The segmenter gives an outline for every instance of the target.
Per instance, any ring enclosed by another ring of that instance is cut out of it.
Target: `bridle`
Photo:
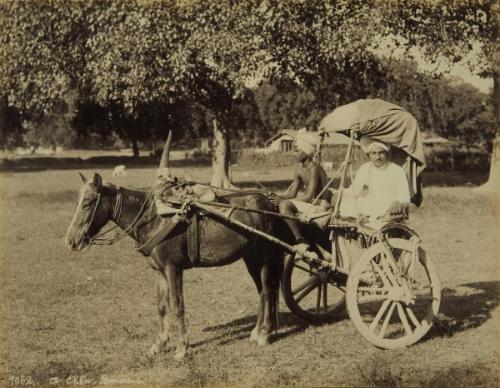
[[[101,200],[101,194],[97,192],[97,197],[93,208],[91,217],[89,222],[88,222],[86,230],[83,235],[83,239],[87,239],[90,247],[92,238],[89,233],[90,229],[92,225],[98,208]]]
[[[101,193],[97,193],[97,198],[93,209],[92,214],[83,238],[87,240],[89,249],[93,245],[110,245],[119,240],[125,237],[132,228],[135,227],[141,216],[144,210],[151,192],[148,192],[148,194],[138,213],[130,225],[125,228],[121,233],[117,233],[111,237],[103,237],[105,236],[118,227],[118,222],[121,216],[123,201],[123,196],[121,188],[117,186],[116,191],[116,197],[111,218],[114,221],[115,225],[109,229],[92,237],[90,236],[89,232],[94,220],[98,207],[99,207],[102,195]]]
[[[116,197],[112,215],[111,217],[115,224],[109,229],[100,233],[93,237],[91,237],[89,232],[94,220],[103,195],[97,192],[97,196],[90,220],[85,231],[83,239],[86,240],[89,248],[93,245],[111,245],[117,241],[127,236],[130,231],[135,227],[136,227],[146,209],[146,204],[150,203],[148,210],[154,206],[154,201],[148,201],[155,191],[160,190],[162,191],[159,197],[163,197],[163,192],[167,190],[173,187],[181,188],[187,185],[194,184],[195,182],[184,180],[176,180],[174,181],[162,182],[152,187],[148,192],[144,201],[139,211],[132,222],[120,232],[111,237],[105,237],[111,232],[118,227],[118,222],[122,214],[123,196],[121,187],[116,187]],[[166,201],[179,204],[183,202],[181,198],[176,197],[174,202],[174,197],[169,197]],[[206,186],[213,187],[209,185],[203,185]],[[238,191],[236,190],[228,190],[231,191]]]

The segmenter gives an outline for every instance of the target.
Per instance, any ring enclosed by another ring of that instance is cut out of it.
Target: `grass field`
[[[421,342],[407,349],[394,351],[379,350],[363,339],[345,314],[333,323],[311,326],[295,317],[281,301],[281,328],[272,345],[263,349],[247,341],[255,320],[257,297],[254,285],[242,262],[216,269],[196,269],[185,272],[185,291],[187,320],[191,346],[187,359],[181,363],[174,361],[172,352],[150,360],[145,353],[156,338],[155,276],[144,257],[135,252],[132,240],[125,239],[112,246],[94,247],[89,251],[71,253],[64,244],[64,235],[73,213],[80,180],[75,170],[0,175],[1,247],[1,326],[2,345],[0,386],[28,383],[161,383],[170,385],[249,386],[478,386],[491,387],[500,385],[498,354],[500,315],[498,306],[500,293],[498,208],[488,198],[478,194],[470,187],[430,187],[426,189],[423,207],[412,210],[412,225],[421,235],[428,254],[437,266],[443,289],[441,315],[432,330]],[[132,169],[126,178],[112,180],[126,187],[145,188],[153,181],[152,169]],[[268,171],[235,172],[235,182],[252,179],[267,182],[288,178],[289,170],[279,169],[272,173]],[[173,172],[207,182],[211,169],[199,168]],[[111,169],[99,170],[105,179],[110,179]]]

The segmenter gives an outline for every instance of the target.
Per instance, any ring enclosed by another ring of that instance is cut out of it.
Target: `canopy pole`
[[[355,136],[355,132],[351,130],[351,140],[349,143],[347,152],[346,157],[343,163],[343,168],[339,190],[334,209],[334,217],[338,217],[340,213],[340,205],[344,189],[344,186],[349,165],[351,164],[352,160],[352,152],[354,148]],[[351,186],[353,183],[351,181]]]
[[[338,210],[339,205],[343,190],[343,186],[345,182],[345,177],[347,172],[347,168],[349,164],[351,164],[353,145],[355,141],[354,131],[351,131],[351,139],[348,145],[348,148],[346,156],[339,170],[335,172],[331,179],[327,183],[320,192],[314,199],[311,204],[315,204],[319,198],[323,195],[337,177],[341,174],[341,182],[339,188],[339,195],[336,201],[335,205],[334,210]],[[334,211],[334,216],[337,217],[338,215],[338,211]]]

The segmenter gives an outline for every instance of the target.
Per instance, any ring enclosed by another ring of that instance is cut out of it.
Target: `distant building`
[[[293,152],[293,143],[298,132],[298,130],[290,129],[284,129],[279,131],[264,143],[268,151],[272,151]],[[323,146],[330,146],[347,145],[350,141],[349,137],[339,133],[333,132],[324,137]],[[311,134],[318,134],[319,132],[312,131]]]
[[[283,129],[278,132],[265,142],[266,148],[271,151],[278,151],[289,152],[293,151],[293,143],[295,138],[298,131],[291,129]]]

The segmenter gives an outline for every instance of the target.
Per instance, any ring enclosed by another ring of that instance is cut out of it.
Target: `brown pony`
[[[185,356],[188,345],[188,338],[184,319],[185,315],[183,291],[183,270],[194,267],[210,267],[230,264],[242,257],[255,284],[260,297],[257,313],[257,321],[249,339],[260,345],[268,345],[270,334],[277,329],[278,298],[280,278],[283,265],[283,252],[275,245],[240,229],[236,226],[227,225],[207,214],[199,214],[198,244],[199,260],[194,263],[188,256],[187,223],[178,223],[166,239],[153,248],[150,254],[150,265],[158,274],[158,285],[159,338],[149,351],[152,355],[166,349],[171,330],[177,329],[178,336],[175,357],[178,361]],[[78,202],[73,218],[66,235],[66,244],[73,250],[79,251],[96,241],[95,237],[107,222],[111,221],[141,245],[145,243],[162,228],[167,227],[173,222],[175,216],[159,216],[151,193],[120,188],[108,183],[103,183],[102,179],[97,173],[90,181],[80,174],[84,184],[80,189]],[[274,236],[282,229],[279,219],[260,214],[234,210],[230,218]],[[219,200],[230,204],[264,210],[272,210],[272,206],[264,195],[257,193],[248,193],[242,192],[226,196]],[[179,194],[179,186],[174,184],[176,180],[172,179],[171,195]],[[168,160],[168,141],[161,164]]]

